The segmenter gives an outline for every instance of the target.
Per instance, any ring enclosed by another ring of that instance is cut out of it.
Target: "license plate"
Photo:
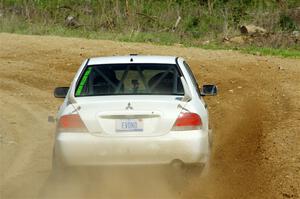
[[[143,131],[143,123],[142,119],[118,119],[120,120],[116,120],[116,131],[118,132],[122,132],[139,131]]]

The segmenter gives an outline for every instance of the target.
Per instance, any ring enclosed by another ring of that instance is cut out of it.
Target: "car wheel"
[[[192,180],[192,179],[200,177],[204,168],[205,164],[172,164],[171,167],[168,177],[168,180],[173,187],[177,190],[179,191],[184,189],[185,187],[189,185]]]

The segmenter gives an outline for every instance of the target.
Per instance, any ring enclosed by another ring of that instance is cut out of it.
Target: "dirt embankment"
[[[104,174],[92,182],[100,186],[90,191],[91,184],[84,184],[89,189],[81,191],[82,197],[91,197],[104,196],[108,198],[119,196],[133,198],[149,197],[192,198],[300,198],[300,60],[246,55],[237,52],[223,51],[211,51],[192,48],[187,48],[141,44],[54,37],[28,36],[5,34],[0,33],[0,145],[0,198],[40,198],[51,173],[51,165],[54,125],[47,123],[47,115],[54,115],[61,101],[53,98],[52,93],[53,88],[57,86],[67,86],[83,59],[93,56],[136,53],[143,54],[176,55],[185,57],[190,63],[199,83],[216,83],[219,87],[219,93],[218,97],[205,98],[209,107],[212,124],[214,128],[214,143],[211,163],[204,176],[192,175],[190,180],[185,184],[175,189],[157,173],[145,176],[145,172],[128,171],[119,173],[115,172],[112,176]],[[79,182],[71,190],[77,192],[85,187]],[[106,183],[104,179],[112,178],[114,183]]]

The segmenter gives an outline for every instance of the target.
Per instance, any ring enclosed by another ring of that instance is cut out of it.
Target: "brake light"
[[[185,112],[181,112],[176,121],[174,125],[173,130],[177,131],[184,130],[193,130],[200,129],[202,125],[202,121],[200,116],[198,114],[194,113]]]
[[[72,114],[70,115],[65,115],[61,117],[58,123],[58,129],[59,131],[70,132],[87,132],[87,129],[85,125],[78,114]]]

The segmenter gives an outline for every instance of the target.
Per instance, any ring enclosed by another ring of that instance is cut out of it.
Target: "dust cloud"
[[[68,170],[63,173],[52,173],[44,187],[41,199],[42,198],[130,198],[231,198],[237,191],[241,196],[241,193],[254,194],[259,190],[258,176],[263,174],[263,170],[257,170],[261,160],[262,134],[264,130],[263,122],[267,113],[260,101],[256,98],[250,98],[240,104],[239,108],[228,113],[216,129],[217,133],[225,134],[222,140],[217,139],[209,162],[203,170],[192,167],[177,169],[170,166],[151,166],[145,167],[139,166],[91,168],[73,169]]]
[[[45,184],[40,194],[40,198],[48,199],[57,198],[134,198],[180,198],[182,190],[184,187],[184,176],[177,172],[175,168],[159,166],[161,167],[129,166],[124,167],[114,166],[113,167],[91,168],[74,169],[60,173],[52,173]]]

